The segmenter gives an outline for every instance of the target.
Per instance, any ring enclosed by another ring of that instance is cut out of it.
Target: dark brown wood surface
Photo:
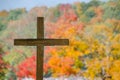
[[[37,60],[36,65],[37,63],[36,68],[36,80],[43,80],[43,66],[44,60],[43,62],[44,58],[44,46],[40,44],[39,45],[38,47],[37,45],[37,57],[36,55],[37,59],[36,57]],[[43,39],[44,37],[44,18],[42,17],[38,17],[37,20],[37,39]]]
[[[60,45],[68,45],[69,43],[70,42],[66,39],[15,39],[15,41],[14,45],[19,45],[32,46],[39,46],[40,44],[45,46],[49,46]]]

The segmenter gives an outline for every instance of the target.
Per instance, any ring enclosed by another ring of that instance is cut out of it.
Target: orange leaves
[[[74,68],[72,68],[72,67],[74,63],[74,61],[69,57],[62,57],[55,56],[51,57],[48,63],[50,65],[51,69],[53,72],[53,76],[57,76],[66,75],[75,74],[76,72]]]
[[[79,57],[84,55],[84,53],[89,53],[89,49],[87,52],[86,50],[88,47],[88,45],[83,41],[76,38],[80,35],[79,34],[83,28],[84,26],[85,25],[81,22],[77,23],[79,22],[73,22],[76,21],[76,17],[77,17],[74,12],[73,13],[71,9],[69,10],[64,12],[62,16],[60,16],[60,18],[55,22],[57,23],[52,23],[52,22],[46,25],[50,28],[48,29],[54,29],[50,37],[53,38],[68,38],[70,41],[70,46],[68,47],[57,47],[50,49],[49,48],[50,57],[48,59],[48,64],[50,67],[51,72],[52,70],[52,75],[56,77],[56,76],[69,75],[76,74],[80,71],[80,67],[76,67],[76,65],[75,64],[79,62]],[[78,61],[75,60],[77,59]],[[56,28],[53,28],[54,27]]]
[[[0,11],[0,18],[1,16],[4,17],[8,16],[8,12],[4,10],[2,11]]]
[[[114,60],[112,64],[112,65],[109,70],[109,74],[112,75],[112,80],[119,80],[120,79],[119,75],[120,77],[120,67],[119,69],[120,65],[120,61],[118,60]]]

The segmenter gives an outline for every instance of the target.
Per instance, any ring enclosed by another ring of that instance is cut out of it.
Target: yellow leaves
[[[97,24],[99,25],[95,25],[94,24],[93,29],[95,33],[99,33],[103,32],[112,33],[112,30],[107,26],[103,24]],[[106,35],[107,35],[107,34],[106,33]]]
[[[72,40],[76,37],[72,37],[76,35],[76,26],[71,26],[70,28],[69,26],[64,34],[66,34],[64,36],[70,39],[71,40]]]
[[[105,52],[105,46],[101,44],[100,45],[97,49],[99,54],[104,54]]]
[[[112,29],[107,26],[104,24],[96,24],[85,28],[85,35],[83,36],[87,36],[89,39],[91,37],[92,38],[99,41],[99,43],[106,41],[111,41],[112,36],[113,38],[113,33]]]
[[[90,53],[91,51],[88,49],[86,49],[84,53],[84,55],[86,55]]]
[[[74,43],[73,41],[73,46],[74,44],[76,48],[77,48],[82,52],[84,52],[88,47],[88,45],[83,41],[75,41]]]
[[[65,53],[67,53],[66,56],[68,56],[74,59],[76,59],[80,56],[83,56],[83,53],[78,51],[70,50],[69,50]]]
[[[120,54],[120,43],[116,43],[118,44],[114,44],[112,45],[112,49],[111,53],[115,55]]]
[[[92,40],[90,44],[89,42],[89,48],[91,53],[93,53],[97,51],[99,53],[103,52],[101,53],[103,53],[104,49],[103,51],[104,47],[104,46],[97,41],[99,40]]]
[[[109,59],[111,61],[113,61],[114,60],[112,56],[110,56]]]
[[[113,43],[112,48],[119,49],[120,49],[120,43],[116,44],[114,44]]]
[[[110,75],[112,75],[112,80],[120,80],[120,60],[114,60],[112,65],[110,69],[109,70]]]
[[[84,62],[81,61],[83,60],[80,60],[79,58],[75,60],[75,68],[78,69],[79,69],[78,72],[80,69],[84,67]]]
[[[65,49],[66,56],[68,56],[74,59],[76,59],[80,56],[82,56],[89,53],[91,51],[88,49],[88,45],[83,41],[72,40],[71,42],[70,40],[70,46],[69,47]]]
[[[94,79],[96,76],[97,75],[100,73],[101,69],[102,66],[100,61],[96,59],[92,59],[94,60],[89,60],[87,63],[87,68],[88,68],[85,74],[84,75],[88,77],[89,78],[91,79],[89,80],[94,80]]]
[[[113,40],[115,42],[120,42],[120,34],[118,34],[118,36],[117,34]]]
[[[79,44],[80,51],[85,51],[88,47],[88,45],[84,42],[81,41]]]
[[[99,46],[97,42],[95,40],[92,45],[91,43],[91,48],[94,50],[96,50]]]

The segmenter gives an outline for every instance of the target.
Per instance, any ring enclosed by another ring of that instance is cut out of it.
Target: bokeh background
[[[67,38],[71,41],[69,46],[61,47],[56,46],[52,47],[45,47],[44,60],[44,77],[46,80],[50,78],[57,78],[61,77],[63,78],[67,78],[67,80],[71,80],[69,78],[75,77],[77,78],[82,77],[80,80],[86,79],[87,80],[120,80],[120,67],[119,69],[120,63],[120,0],[58,0],[23,0],[19,1],[15,0],[1,0],[0,3],[0,80],[36,80],[36,47],[22,46],[17,47],[13,45],[13,41],[17,38],[36,38],[36,31],[37,31],[36,27],[37,17],[44,17],[45,33],[45,38]],[[73,79],[74,80],[78,79]]]

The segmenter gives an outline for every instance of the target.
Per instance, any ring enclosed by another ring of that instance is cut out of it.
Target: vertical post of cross
[[[44,56],[44,45],[40,44],[42,45],[37,46],[37,54],[36,58],[37,60],[36,65],[37,63],[36,68],[37,66],[36,71],[36,80],[43,80],[43,70]],[[44,39],[44,18],[42,17],[38,17],[37,20],[37,39]]]

